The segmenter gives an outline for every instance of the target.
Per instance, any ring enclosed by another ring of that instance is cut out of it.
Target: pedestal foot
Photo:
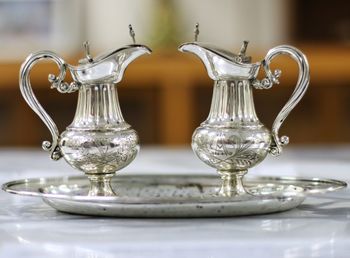
[[[88,175],[88,177],[90,181],[90,188],[88,194],[90,196],[116,196],[116,194],[112,188],[111,185],[111,180],[114,175],[115,174],[106,174],[102,175]]]
[[[222,196],[228,196],[228,197],[246,194],[248,194],[243,185],[242,181],[244,176],[247,172],[247,170],[237,171],[225,171],[219,170],[218,172],[220,175],[222,180],[222,184],[218,194]]]

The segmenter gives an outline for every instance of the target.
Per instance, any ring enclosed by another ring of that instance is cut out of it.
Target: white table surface
[[[46,257],[87,257],[91,258],[108,257],[153,257],[182,257],[218,258],[235,257],[289,258],[308,257],[350,257],[350,191],[346,189],[338,192],[320,196],[309,197],[299,208],[282,213],[257,216],[229,218],[181,219],[135,219],[94,217],[71,215],[58,212],[43,203],[41,199],[21,196],[0,192],[0,257],[12,258],[21,257],[31,258]],[[251,170],[250,174],[263,175],[296,175],[306,177],[325,177],[350,181],[350,146],[330,146],[315,148],[286,148],[284,154],[277,158],[270,157],[257,167]],[[47,152],[36,150],[18,150],[2,149],[0,153],[0,184],[11,180],[34,177],[73,175],[80,174],[68,166],[63,160],[56,162],[50,161]],[[126,174],[139,173],[215,173],[212,169],[207,167],[199,161],[189,149],[174,149],[144,148],[134,162],[121,172]]]

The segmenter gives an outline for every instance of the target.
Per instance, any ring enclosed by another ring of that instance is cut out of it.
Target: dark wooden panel
[[[295,39],[301,41],[328,41],[326,42],[335,41],[350,41],[350,1],[338,0],[334,0],[330,1],[326,0],[296,0],[294,3],[294,29]]]

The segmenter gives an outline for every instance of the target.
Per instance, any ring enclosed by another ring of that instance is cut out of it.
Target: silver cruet
[[[306,92],[309,82],[309,67],[307,59],[302,52],[292,46],[282,45],[269,50],[264,60],[252,64],[251,57],[246,55],[248,41],[244,42],[239,53],[235,54],[201,42],[197,41],[199,31],[197,23],[195,33],[195,42],[186,43],[178,47],[180,51],[193,53],[199,57],[204,64],[210,78],[214,80],[214,87],[211,106],[208,118],[195,130],[192,139],[192,147],[196,155],[206,164],[216,169],[222,179],[222,184],[219,194],[227,196],[232,196],[246,193],[242,180],[249,168],[253,167],[265,159],[268,153],[277,156],[282,152],[282,146],[288,144],[289,140],[287,136],[279,137],[279,129],[290,112],[298,103]],[[273,58],[284,53],[291,57],[298,63],[299,75],[296,87],[290,98],[277,116],[270,132],[259,120],[255,112],[252,89],[270,89],[274,84],[278,84],[281,71],[276,69],[273,73],[270,69],[270,63]],[[256,79],[261,65],[267,76],[261,80]]]
[[[69,65],[55,53],[48,51],[41,51],[30,55],[21,66],[20,73],[20,91],[28,104],[47,126],[52,135],[52,141],[44,141],[42,145],[43,149],[50,152],[51,159],[58,160],[62,157],[73,167],[85,173],[88,177],[91,183],[89,195],[116,195],[110,186],[111,177],[118,171],[133,161],[139,151],[139,140],[136,131],[123,119],[118,99],[116,84],[121,81],[126,68],[133,60],[144,54],[150,54],[151,50],[143,45],[135,44],[135,34],[131,26],[129,28],[134,44],[128,45],[106,54],[93,58],[90,54],[88,41],[84,43],[86,58],[80,60],[77,66]],[[33,93],[30,81],[30,72],[33,66],[42,59],[48,59],[53,61],[58,65],[60,72],[58,76],[51,74],[47,77],[52,87],[63,93],[70,93],[78,91],[78,101],[75,116],[72,122],[61,135],[56,125],[48,114],[42,107]],[[69,84],[64,81],[67,69],[71,74],[73,81]]]

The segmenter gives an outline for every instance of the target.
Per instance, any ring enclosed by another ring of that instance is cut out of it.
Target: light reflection
[[[286,258],[313,257],[337,257],[340,251],[335,248],[337,243],[344,237],[344,223],[336,222],[330,222],[325,226],[324,219],[312,220],[294,218],[288,213],[281,214],[271,214],[269,220],[261,216],[242,218],[179,220],[169,219],[161,219],[149,220],[133,219],[83,218],[64,214],[60,214],[61,219],[53,222],[52,218],[48,221],[38,222],[40,226],[36,227],[34,222],[15,223],[13,227],[1,232],[1,236],[6,239],[16,239],[18,246],[18,250],[30,250],[36,253],[44,254],[48,257],[114,257],[111,255],[125,254],[126,247],[137,241],[138,247],[130,254],[129,258],[136,257],[141,253],[154,254],[156,249],[167,255],[175,245],[179,249],[179,253],[193,252],[198,247],[198,255],[219,250],[235,250],[239,249],[241,254],[255,254],[261,252],[269,256]],[[154,242],[163,242],[162,248],[154,247]],[[222,253],[221,258],[229,257]],[[148,241],[151,237],[153,241]]]

